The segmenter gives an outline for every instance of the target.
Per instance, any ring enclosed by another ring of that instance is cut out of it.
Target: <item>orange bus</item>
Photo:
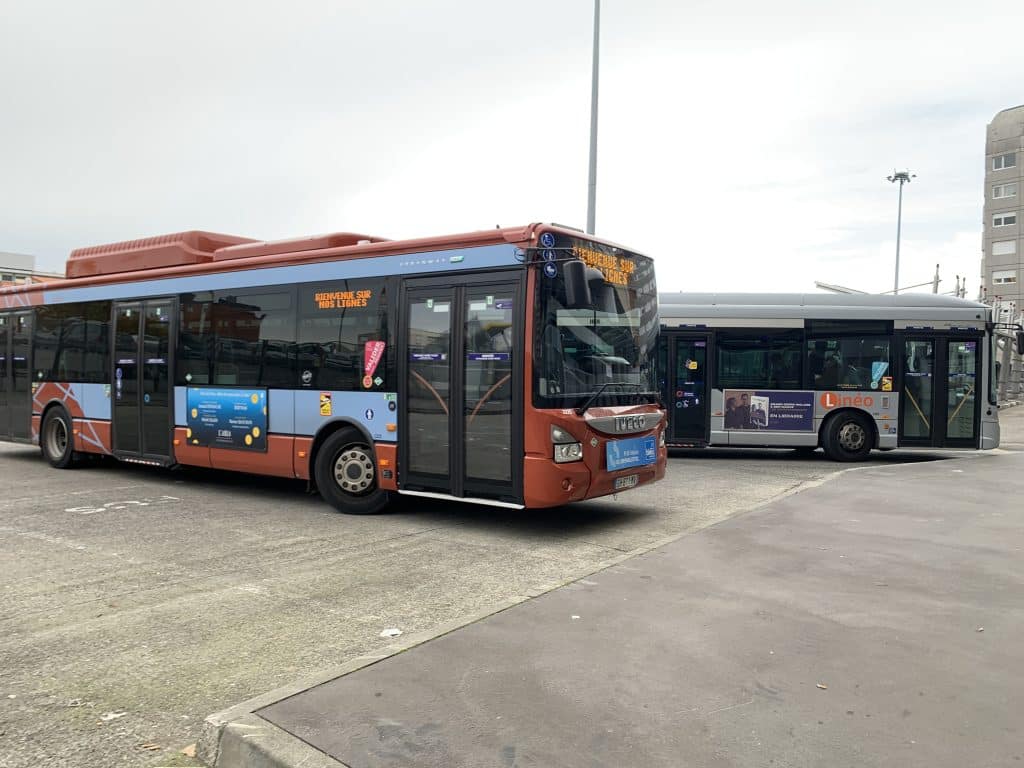
[[[347,233],[271,242],[197,231],[73,250],[64,281],[0,289],[0,439],[36,443],[53,467],[68,468],[87,453],[158,466],[195,466],[304,479],[342,513],[372,513],[398,493],[521,508],[548,507],[622,491],[663,477],[666,468],[665,417],[654,382],[658,315],[654,266],[649,258],[566,227],[535,225],[399,242]]]

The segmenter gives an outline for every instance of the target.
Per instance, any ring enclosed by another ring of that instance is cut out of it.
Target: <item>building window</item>
[[[992,198],[997,199],[1015,197],[1017,194],[1018,187],[1017,183],[1009,183],[1007,184],[994,185],[992,188]]]
[[[993,214],[993,227],[1009,226],[1017,223],[1017,216],[1016,212],[1002,212]]]
[[[1016,167],[1016,152],[1012,152],[993,157],[992,164],[992,168],[994,171],[1004,169]]]
[[[992,283],[998,285],[1015,284],[1017,281],[1017,270],[1002,270],[1000,271],[994,271],[992,275]]]
[[[1015,239],[1010,241],[997,241],[992,243],[992,255],[995,256],[1011,255],[1016,253],[1016,243]]]

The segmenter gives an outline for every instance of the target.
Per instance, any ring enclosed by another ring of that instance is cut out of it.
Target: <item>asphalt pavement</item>
[[[409,639],[428,637],[539,594],[832,475],[841,468],[818,455],[809,459],[790,451],[716,451],[674,455],[666,481],[610,498],[554,510],[522,512],[444,503],[401,504],[388,514],[364,518],[337,515],[299,483],[209,471],[172,471],[96,462],[68,472],[50,469],[31,446],[0,445],[0,767],[165,765],[185,761],[179,750],[199,740],[205,716],[265,692],[389,654]],[[899,466],[942,456],[897,452],[875,456],[875,466]],[[397,639],[380,636],[391,628],[403,632]]]
[[[1024,757],[1020,712],[1024,701],[1024,664],[1021,554],[1024,548],[1024,458],[1016,414],[1005,419],[1008,449],[947,461],[860,467],[637,556],[391,656],[353,663],[350,672],[313,686],[285,687],[212,718],[203,749],[217,768],[240,766],[497,766],[501,768],[611,766],[1016,766]]]

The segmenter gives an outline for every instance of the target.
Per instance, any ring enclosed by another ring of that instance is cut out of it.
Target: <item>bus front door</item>
[[[175,304],[170,298],[127,303],[115,303],[114,308],[112,413],[114,454],[119,458],[140,460],[149,463],[166,464],[172,461],[171,438],[173,430],[173,407],[171,382]]]
[[[667,401],[669,408],[669,432],[667,440],[670,444],[683,445],[705,445],[709,438],[708,397],[708,335],[672,334],[670,338],[667,363],[669,374],[667,384]]]
[[[31,314],[26,312],[0,315],[0,439],[28,440],[31,435],[32,392],[28,358],[31,344]]]
[[[522,435],[521,302],[522,291],[519,280],[496,280],[493,276],[488,279],[463,278],[453,285],[452,278],[408,280],[403,294],[399,357],[399,481],[401,490],[514,503],[521,498]]]
[[[900,395],[900,415],[899,444],[906,446],[937,447],[977,447],[979,440],[981,397],[976,389],[980,382],[981,338],[938,334],[926,336],[905,338],[903,342],[903,383]]]

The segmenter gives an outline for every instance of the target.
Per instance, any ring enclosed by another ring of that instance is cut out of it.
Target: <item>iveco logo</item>
[[[646,427],[646,415],[630,415],[628,416],[621,416],[615,417],[615,432],[620,433],[636,432],[643,431]]]

